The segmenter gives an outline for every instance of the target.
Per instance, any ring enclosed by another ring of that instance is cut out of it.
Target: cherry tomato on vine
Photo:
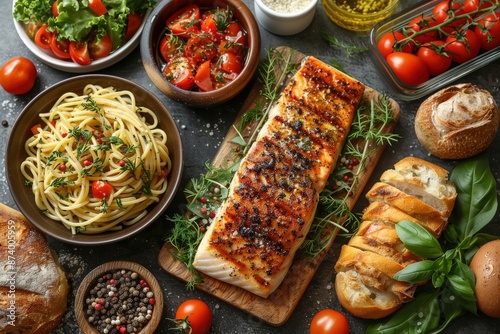
[[[38,30],[35,35],[35,42],[37,46],[43,49],[50,50],[51,48],[51,42],[53,33],[47,30],[48,26],[46,25],[42,25]]]
[[[429,78],[429,73],[427,67],[423,61],[415,55],[413,54],[401,52],[393,52],[385,59],[398,78],[404,83],[411,86],[415,86],[427,81]]]
[[[496,15],[494,14],[489,14],[479,19],[475,28],[475,33],[478,38],[480,42],[481,48],[484,50],[490,50],[500,45],[500,13]]]
[[[349,324],[345,316],[341,313],[337,311],[330,309],[325,309],[318,312],[313,318],[310,325],[310,334],[349,334]]]
[[[111,194],[113,190],[113,186],[107,182],[99,180],[97,181],[93,181],[91,185],[91,188],[92,194],[95,198],[102,199],[108,198]]]
[[[461,32],[456,32],[450,35],[446,39],[446,44],[445,50],[451,57],[456,63],[463,63],[474,58],[479,54],[481,45],[479,40],[474,31],[468,29]]]
[[[172,33],[179,35],[183,37],[190,37],[190,33],[195,33],[199,31],[199,27],[196,23],[200,20],[200,10],[198,6],[194,4],[185,6],[173,14],[167,19],[166,24],[167,28],[169,28]]]
[[[386,57],[393,52],[399,51],[407,53],[412,53],[413,44],[409,43],[401,47],[396,44],[396,42],[400,41],[406,37],[400,32],[387,32],[381,37],[377,43],[377,48],[384,58],[388,58]]]
[[[408,27],[416,33],[418,33],[423,30],[431,28],[436,25],[436,21],[432,17],[426,16],[419,16],[409,21]],[[433,30],[418,36],[413,37],[414,41],[422,44],[427,43],[431,41],[436,40],[438,36],[438,32],[435,30]],[[409,32],[409,36],[414,34]]]
[[[426,65],[428,69],[430,76],[435,76],[445,72],[451,67],[452,62],[452,58],[447,55],[444,51],[445,42],[441,40],[437,40],[429,43],[419,48],[417,55]]]
[[[18,95],[27,93],[33,88],[37,74],[36,66],[28,59],[23,57],[14,57],[6,62],[0,69],[0,84],[7,93]]]
[[[452,17],[455,16],[455,17],[464,13],[462,4],[458,2],[447,0],[445,0],[435,5],[433,9],[432,14],[437,24],[440,24],[446,21]],[[453,20],[449,25],[443,28],[444,31],[451,32],[457,27],[461,26],[467,21],[466,17],[461,19]]]
[[[76,63],[80,65],[89,65],[91,62],[90,54],[88,49],[88,45],[86,42],[80,43],[75,41],[71,41],[69,45],[69,52],[72,60]]]
[[[185,301],[177,308],[175,316],[177,327],[183,330],[183,333],[200,334],[207,334],[210,330],[212,322],[212,313],[208,305],[204,302],[200,300],[196,299],[190,299]]]
[[[191,60],[184,56],[179,56],[172,59],[165,67],[163,71],[164,77],[173,84],[178,87],[186,90],[191,89],[194,85],[194,78],[195,68]]]
[[[486,1],[476,0],[465,0],[463,3],[463,12],[466,13],[471,13],[481,8],[482,9],[487,8],[492,4]]]

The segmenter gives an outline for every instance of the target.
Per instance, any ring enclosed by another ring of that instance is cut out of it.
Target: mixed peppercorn
[[[128,270],[118,270],[116,271],[107,273],[98,278],[95,285],[90,289],[85,301],[86,305],[86,316],[89,323],[97,328],[100,333],[107,334],[139,333],[146,325],[152,316],[155,303],[154,293],[150,289],[149,284],[135,272]]]

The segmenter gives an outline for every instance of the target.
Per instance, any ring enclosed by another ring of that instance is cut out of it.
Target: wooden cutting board
[[[313,258],[299,252],[295,256],[292,266],[281,284],[267,299],[255,295],[245,290],[202,274],[204,281],[196,287],[226,302],[259,318],[272,325],[278,326],[287,321],[302,296],[331,245],[331,243],[322,253]],[[175,259],[170,252],[173,247],[166,242],[159,253],[159,264],[166,271],[184,281],[188,282],[193,276],[184,264]],[[368,160],[359,177],[359,181],[353,195],[349,200],[348,207],[352,209],[369,179],[384,150],[384,146],[378,146]],[[213,166],[221,166],[233,158],[235,144],[230,143],[238,134],[232,126],[212,162]],[[242,115],[255,106],[255,102],[260,98],[261,85],[258,81],[252,89],[234,123],[238,124]],[[278,47],[276,51],[292,55],[293,63],[298,67],[305,55],[285,47]],[[380,93],[366,86],[362,102],[370,109],[370,101],[375,100],[379,97]],[[394,100],[390,100],[394,111],[393,117],[395,121],[386,128],[386,132],[392,132],[399,118],[400,110],[399,106]],[[335,233],[333,227],[331,231]]]

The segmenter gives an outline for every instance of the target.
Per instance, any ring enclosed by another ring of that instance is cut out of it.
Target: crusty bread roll
[[[415,116],[415,132],[420,143],[432,154],[443,159],[462,159],[470,157],[482,152],[489,146],[495,137],[498,130],[500,119],[500,111],[495,101],[489,92],[469,83],[465,83],[448,87],[428,97],[420,106]]]
[[[363,213],[362,222],[357,232],[342,249],[335,267],[336,274],[335,287],[339,301],[346,310],[358,317],[370,319],[382,318],[396,311],[402,304],[411,300],[418,284],[397,281],[393,278],[396,273],[412,263],[422,260],[407,249],[399,238],[395,225],[403,220],[410,220],[422,226],[438,238],[446,226],[448,218],[453,208],[456,197],[456,188],[448,179],[448,174],[445,169],[419,158],[407,157],[395,164],[395,169],[383,172],[382,181],[375,183],[366,195],[370,203]]]
[[[55,328],[60,321],[67,307],[68,283],[64,272],[59,265],[56,255],[49,247],[43,235],[30,224],[26,220],[20,213],[0,203],[0,267],[2,271],[0,278],[0,333],[25,334],[48,334]]]

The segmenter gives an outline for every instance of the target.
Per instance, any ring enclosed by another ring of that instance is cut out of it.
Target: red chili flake
[[[125,166],[126,162],[125,160],[120,160],[119,163],[120,167],[121,167]]]
[[[101,138],[99,138],[96,140],[98,144],[102,144],[102,142],[103,142]]]
[[[104,137],[104,133],[100,132],[102,133],[99,133],[99,138],[103,138]]]
[[[350,170],[353,170],[354,166],[351,164],[349,165],[348,166],[347,168]]]
[[[215,212],[211,211],[213,212],[210,212],[209,216],[210,218],[214,218],[215,216]]]
[[[63,165],[59,165],[59,170],[63,172],[66,171],[67,168],[66,165],[62,164]]]
[[[203,206],[200,210],[200,213],[204,215],[207,213],[207,209],[204,207]]]
[[[349,176],[348,175],[344,175],[343,178],[344,181],[348,181],[349,180]]]
[[[61,135],[63,138],[67,137],[68,134],[64,132],[65,133],[61,133]]]
[[[93,164],[92,163],[90,160],[86,159],[85,159],[83,163],[85,167],[86,165],[87,167]]]
[[[354,165],[358,165],[359,163],[359,162],[358,158],[353,158],[352,161],[353,166]]]
[[[156,304],[155,303],[155,299],[154,298],[150,298],[149,300],[149,304],[152,305]]]

